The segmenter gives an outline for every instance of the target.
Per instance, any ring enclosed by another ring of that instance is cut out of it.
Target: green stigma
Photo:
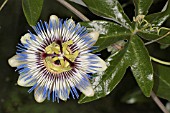
[[[60,45],[58,43],[54,42],[49,45],[45,48],[45,53],[47,54],[45,58],[44,57],[43,61],[47,69],[51,72],[57,74],[67,71],[71,70],[72,68],[72,64],[74,64],[74,62],[77,57],[79,53],[80,52],[76,51],[73,53],[70,48],[70,47],[68,46],[73,44],[73,42],[74,41],[70,40],[66,42],[65,42]]]

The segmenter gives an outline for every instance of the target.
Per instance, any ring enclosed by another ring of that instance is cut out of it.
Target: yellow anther
[[[70,40],[64,43],[65,44],[70,45],[74,43],[72,42],[74,41]]]
[[[58,47],[51,47],[51,50],[57,54],[59,54],[60,50],[61,49],[57,46]]]
[[[59,59],[58,57],[53,57],[55,58],[52,58],[53,63],[54,62]]]
[[[71,53],[67,50],[65,51],[64,52],[65,55],[67,55]]]
[[[76,51],[72,54],[70,54],[64,55],[73,62],[77,57],[79,53],[80,52]]]
[[[69,66],[69,62],[65,61],[65,66],[63,67],[68,67]]]
[[[67,50],[68,46],[69,45],[73,44],[73,41],[71,40],[68,41],[63,43],[62,46],[63,48],[61,49],[65,52]]]
[[[58,74],[59,73],[71,70],[73,68],[70,65],[70,63],[68,60],[72,61],[70,62],[74,62],[77,57],[79,53],[78,51],[75,51],[73,54],[69,47],[69,45],[73,44],[73,42],[74,41],[70,40],[69,41],[62,43],[62,47],[61,49],[59,45],[54,42],[45,48],[46,53],[49,54],[55,54],[53,55],[48,56],[44,59],[44,63],[47,68],[50,72]],[[54,63],[58,60],[60,61],[60,64],[55,65],[57,64]],[[68,59],[67,61],[66,59],[63,58],[66,57]],[[62,53],[61,54],[61,50],[62,48]]]
[[[80,53],[77,51],[76,50],[73,54],[75,59],[78,55]]]
[[[51,54],[52,52],[50,45],[45,48],[46,53]]]
[[[65,66],[65,62],[64,59],[60,59],[61,66],[63,67],[65,67],[64,64]]]

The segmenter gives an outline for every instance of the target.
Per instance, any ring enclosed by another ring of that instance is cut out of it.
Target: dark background
[[[33,93],[30,94],[26,91],[30,88],[21,87],[16,84],[18,76],[19,76],[17,72],[15,72],[15,68],[11,68],[8,64],[8,59],[14,55],[16,51],[16,46],[20,39],[20,37],[26,33],[28,29],[33,31],[31,27],[28,24],[23,13],[21,0],[9,0],[5,6],[0,13],[0,113],[161,113],[160,109],[156,105],[151,98],[147,98],[143,96],[138,87],[129,69],[128,69],[126,74],[122,81],[118,85],[111,94],[103,98],[89,103],[83,104],[77,104],[78,100],[71,99],[66,102],[60,101],[60,103],[50,101],[46,101],[40,104],[39,104],[34,100]],[[55,0],[44,0],[43,9],[40,18],[43,21],[48,21],[50,15],[54,14],[61,18],[65,19],[71,17],[78,22],[82,20],[77,17],[70,11],[60,4]],[[170,53],[170,49],[169,48],[161,50],[158,44],[153,44],[148,47],[149,53],[153,56],[166,60],[170,60],[170,59],[167,53]],[[125,12],[131,20],[134,15],[134,8],[133,4],[131,0],[120,0],[120,3],[124,5]],[[90,20],[103,19],[94,15],[86,8],[78,5],[74,3],[70,3],[88,17]],[[167,0],[154,0],[154,4],[150,7],[149,13],[159,12],[163,7],[166,1]],[[136,99],[136,103],[132,104],[127,104],[129,99]],[[170,22],[169,24],[168,21],[163,26],[170,26]],[[105,55],[105,51],[102,52],[103,57],[108,57]],[[0,4],[2,4],[4,0],[0,0]],[[165,103],[164,104],[168,101],[165,100],[161,100]],[[134,92],[138,92],[135,96]]]

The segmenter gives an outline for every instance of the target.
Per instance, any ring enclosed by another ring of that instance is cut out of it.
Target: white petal
[[[100,68],[97,68],[97,71],[101,71],[99,72],[104,71],[105,71],[107,67],[106,64],[106,62],[102,59],[96,55],[97,60],[98,58],[98,63],[94,64],[91,65],[96,66],[100,66]]]
[[[52,15],[50,16],[49,25],[50,29],[48,30],[47,28],[48,37],[49,35],[51,39],[54,40],[57,38],[59,38],[59,35],[57,31],[56,33],[57,27],[57,26],[59,23],[59,19],[56,15]],[[52,29],[51,27],[52,25]],[[53,35],[54,35],[54,36],[53,37]],[[54,37],[55,37],[55,38],[54,39]]]
[[[29,41],[29,43],[32,43],[33,45],[40,45],[37,42],[42,43],[43,42],[42,39],[35,35],[33,33],[32,36],[34,36],[34,38],[36,38],[36,41],[31,40],[31,36],[30,33],[27,33],[25,35],[21,37],[21,39],[20,39],[22,44],[27,44],[27,39]],[[38,41],[36,42],[36,41]]]
[[[18,79],[17,84],[24,87],[28,87],[33,86],[36,82],[33,77],[32,77],[28,79],[29,76],[24,76],[23,78],[21,74]]]
[[[78,47],[80,48],[80,51],[83,51],[92,47],[96,42],[98,40],[99,34],[97,31],[92,31],[94,32],[91,32],[83,36],[82,40],[78,40],[78,42],[76,42]],[[87,41],[84,41],[83,38],[85,38],[86,40],[87,37],[91,39]],[[75,40],[74,39],[74,41],[75,41]]]
[[[80,63],[80,67],[81,66],[83,70],[88,71],[92,73],[95,73],[105,71],[107,67],[106,64],[106,62],[102,59],[96,55],[94,54],[89,53],[81,56],[80,57],[79,59],[78,57],[78,61],[82,62]],[[94,62],[96,63],[93,63]],[[93,67],[90,67],[91,66]]]
[[[57,16],[55,15],[51,15],[50,18],[50,20],[52,23],[54,25],[59,22],[59,20]]]
[[[67,100],[66,96],[65,96],[61,94],[59,94],[59,98],[64,101],[68,101]]]
[[[76,70],[75,74],[74,72],[73,72],[75,76],[74,77],[74,81],[76,84],[76,86],[84,95],[89,96],[89,97],[94,95],[94,91],[89,80],[85,75],[84,77],[83,73],[81,74],[80,75],[80,71]]]
[[[59,98],[64,101],[66,101],[69,97],[70,91],[70,87],[68,85],[68,80],[67,82],[66,78],[62,78],[64,79],[57,79],[55,82],[55,83],[53,87],[53,91],[56,90]]]
[[[84,84],[86,84],[86,86],[83,86],[83,84],[76,85],[77,88],[85,95],[89,97],[92,96],[94,96],[94,91],[89,80],[85,81],[84,80]],[[88,81],[88,82],[87,83],[87,81]]]
[[[66,83],[65,80],[63,80],[59,82],[60,84],[59,97],[61,100],[66,101],[67,99],[68,97],[69,99],[69,88],[68,88]]]
[[[31,37],[29,33],[27,33],[23,36],[22,36],[20,40],[21,40],[21,43],[26,44],[27,43],[26,40],[30,40],[30,36]]]
[[[46,98],[46,96],[43,96],[43,89],[44,91],[43,87],[37,87],[34,91],[34,96],[35,100],[39,103],[42,103]]]
[[[78,87],[78,88],[84,95],[89,97],[94,96],[94,91],[91,85],[87,87],[85,88],[87,89],[81,88],[83,87]]]
[[[9,59],[8,60],[9,65],[12,67],[16,67],[24,63],[24,62],[18,60],[19,56],[17,55],[15,55]]]
[[[74,23],[73,19],[70,18],[67,22],[68,22],[68,26],[72,25],[70,26],[75,27],[75,21]]]
[[[91,45],[94,45],[98,39],[99,35],[99,32],[95,31],[88,33],[89,37],[93,38],[91,39],[93,40],[90,40],[95,42]]]

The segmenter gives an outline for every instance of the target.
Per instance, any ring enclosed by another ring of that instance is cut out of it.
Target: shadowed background
[[[17,0],[9,0],[5,7],[4,7],[0,13],[0,113],[50,113],[100,113],[146,113],[144,112],[153,113],[162,113],[159,109],[151,99],[143,96],[139,90],[135,81],[129,70],[127,71],[126,75],[120,83],[114,90],[111,94],[103,98],[89,103],[83,104],[77,104],[78,100],[70,99],[66,102],[60,101],[60,103],[49,101],[46,100],[43,104],[39,104],[34,100],[33,93],[30,94],[26,91],[30,88],[21,87],[16,84],[18,76],[19,76],[17,72],[15,72],[15,68],[11,68],[8,64],[8,59],[14,55],[16,51],[16,46],[19,41],[21,36],[28,32],[27,30],[33,31],[31,27],[28,24],[23,13],[21,1]],[[43,21],[48,21],[50,15],[54,14],[61,18],[65,19],[71,17],[78,22],[82,21],[71,12],[63,6],[54,0],[44,0],[43,9],[40,18]],[[169,52],[170,54],[170,49],[168,48],[165,50],[159,50],[159,44],[154,44],[148,47],[149,51],[155,51],[153,55],[154,56],[169,60],[170,58],[164,53]],[[86,8],[78,5],[74,3],[70,3],[88,17],[90,20],[103,19],[94,15]],[[155,2],[151,8],[149,12],[151,13],[159,11],[163,7],[165,2],[162,0],[155,0]],[[131,0],[124,8],[126,13],[131,19],[134,15],[134,6]],[[135,104],[127,104],[130,98],[130,94],[135,90],[139,91],[138,100]],[[101,52],[103,58],[107,58],[107,54],[105,50]],[[120,3],[123,4],[128,1],[124,0],[120,0]],[[2,4],[4,0],[0,0],[0,4]],[[170,26],[169,23],[165,23],[166,26]],[[154,50],[156,46],[156,51]]]

